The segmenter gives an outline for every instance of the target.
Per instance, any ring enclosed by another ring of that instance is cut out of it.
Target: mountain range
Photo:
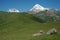
[[[46,8],[41,6],[42,5],[37,4],[36,5],[31,8],[31,9],[26,12],[22,12],[16,9],[17,8],[10,9],[6,12],[4,11],[0,11],[0,40],[60,40],[60,11],[55,9]],[[56,28],[57,32],[57,34],[47,35],[46,33],[53,28]],[[43,29],[44,34],[43,35],[33,36],[33,34],[39,33],[41,29],[42,31]]]
[[[36,4],[29,10],[27,11],[30,12],[35,12],[36,13],[42,11],[49,10],[53,8],[46,8],[38,4]],[[11,9],[9,9],[8,12],[22,12],[18,10],[19,9],[13,8]],[[56,10],[55,8],[54,10]]]
[[[34,5],[31,9],[26,12],[26,13],[31,14],[32,14],[34,18],[36,18],[40,21],[42,22],[43,21],[43,22],[52,21],[60,21],[60,11],[55,9],[50,8],[46,8],[38,4]],[[13,9],[9,9],[8,12],[18,12],[19,14],[20,11],[14,8]],[[42,20],[42,21],[41,21],[41,20]]]
[[[60,21],[60,11],[55,9],[50,8],[46,8],[38,4],[34,5],[36,6],[32,6],[34,7],[28,11],[28,13],[33,15],[35,17],[33,18],[37,18],[40,22],[41,19],[41,23],[43,21],[47,22],[45,21]]]

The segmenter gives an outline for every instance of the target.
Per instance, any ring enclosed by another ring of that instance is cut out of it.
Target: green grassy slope
[[[37,21],[35,21],[31,19],[32,17],[32,15],[28,14],[26,14],[22,13],[24,14],[20,13],[12,13],[0,12],[0,40],[60,40],[60,22],[55,22],[45,23],[41,23]],[[50,29],[52,28],[55,27],[57,29],[58,33],[57,35],[45,35],[34,37],[32,37],[33,34],[42,29],[43,30],[46,32]]]

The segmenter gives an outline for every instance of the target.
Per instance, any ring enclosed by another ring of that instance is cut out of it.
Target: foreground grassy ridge
[[[32,16],[33,15],[22,13],[24,14],[20,13],[11,13],[1,12],[0,15],[0,40],[60,40],[60,22],[53,22],[45,23],[41,23],[32,19],[31,20]],[[46,35],[34,37],[32,37],[33,34],[42,29],[46,32],[50,29],[52,28],[55,27],[57,29],[58,33],[57,35]]]

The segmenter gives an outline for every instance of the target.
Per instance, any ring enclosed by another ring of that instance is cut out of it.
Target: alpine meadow
[[[38,21],[38,19],[34,18],[35,17],[31,14],[29,14],[25,12],[18,13],[14,12],[10,13],[11,12],[0,12],[0,40],[60,40],[60,21],[56,21],[44,22],[40,23],[42,22]],[[40,30],[44,30],[46,32],[50,30],[51,29],[53,28],[56,28],[57,30],[57,34],[49,35],[47,35],[47,34],[33,37],[32,35]],[[36,19],[36,20],[35,21],[35,19]]]

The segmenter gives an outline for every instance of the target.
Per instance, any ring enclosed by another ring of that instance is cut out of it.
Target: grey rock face
[[[44,35],[46,33],[42,30],[39,31],[39,32],[32,35],[33,36],[37,36]]]
[[[54,28],[53,28],[46,33],[49,35],[57,34],[57,30]]]

